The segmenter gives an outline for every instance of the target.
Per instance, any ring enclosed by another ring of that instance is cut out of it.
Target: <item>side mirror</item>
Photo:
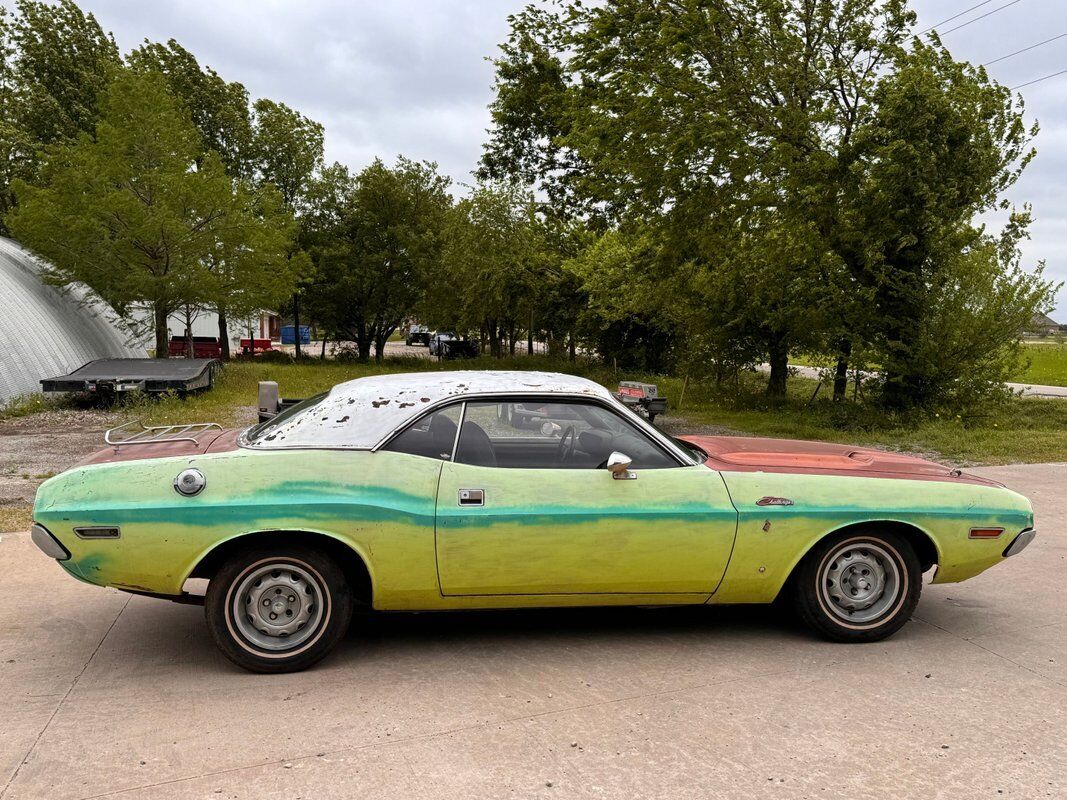
[[[636,479],[637,474],[629,470],[632,460],[628,455],[618,451],[614,451],[608,458],[606,466],[612,474],[613,479],[620,480],[627,480]]]

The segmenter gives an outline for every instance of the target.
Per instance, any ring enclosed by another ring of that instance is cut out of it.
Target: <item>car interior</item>
[[[604,469],[611,453],[618,451],[630,456],[632,469],[649,469],[675,467],[679,464],[646,435],[616,413],[594,403],[568,402],[563,403],[478,401],[467,403],[457,444],[456,437],[463,403],[457,403],[429,414],[413,423],[386,446],[386,450],[448,460],[455,445],[457,463],[489,467],[540,469]]]

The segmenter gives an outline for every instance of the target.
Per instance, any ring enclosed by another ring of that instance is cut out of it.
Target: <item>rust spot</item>
[[[411,407],[415,405],[415,403],[411,402],[404,402],[398,404],[399,409],[400,408],[407,408]]]
[[[350,417],[346,414],[345,416],[337,421],[340,423],[344,423],[349,421]]]
[[[378,408],[387,405],[391,402],[389,399],[380,399],[372,402],[372,407]]]
[[[430,398],[426,397],[422,397],[421,399],[420,397],[421,402],[426,403],[426,402],[430,402]]]

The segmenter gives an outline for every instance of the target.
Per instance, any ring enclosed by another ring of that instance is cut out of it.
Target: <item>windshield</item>
[[[708,458],[708,454],[702,449],[691,443],[665,433],[663,435],[670,440],[681,450],[693,458],[694,464],[700,464],[705,462]]]
[[[702,450],[692,444],[679,439],[666,433],[662,430],[651,425],[646,418],[643,417],[632,408],[618,400],[615,407],[622,409],[627,414],[638,420],[645,426],[653,427],[657,434],[673,443],[682,453],[690,458],[693,465],[698,465],[704,463],[707,458],[707,454]]]
[[[320,403],[329,393],[325,392],[301,401],[287,408],[271,418],[249,429],[244,437],[249,444],[261,441],[272,441],[274,432],[283,424],[305,414]]]

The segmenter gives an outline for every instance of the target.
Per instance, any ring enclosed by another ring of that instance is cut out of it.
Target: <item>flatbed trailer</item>
[[[102,359],[91,361],[68,374],[40,380],[43,392],[85,392],[103,394],[115,394],[132,391],[142,391],[150,393],[164,393],[169,392],[184,393],[212,388],[216,373],[222,368],[222,361],[213,358],[173,359],[134,358],[130,359]]]

